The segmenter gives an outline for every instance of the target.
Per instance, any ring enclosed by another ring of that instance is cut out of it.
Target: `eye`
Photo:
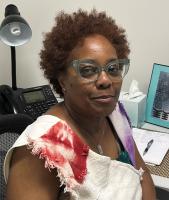
[[[79,68],[80,75],[83,77],[90,77],[98,73],[98,67],[92,64],[88,63],[80,63]]]
[[[120,76],[123,69],[123,65],[122,65],[118,63],[110,63],[107,67],[107,71],[110,75],[115,76]]]

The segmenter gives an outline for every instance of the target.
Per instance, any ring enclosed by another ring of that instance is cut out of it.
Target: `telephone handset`
[[[0,114],[11,114],[16,112],[16,108],[18,105],[13,97],[14,95],[13,96],[13,91],[11,87],[7,85],[1,85],[0,88]]]
[[[1,114],[22,113],[30,115],[33,119],[35,119],[46,111],[51,106],[57,103],[57,101],[49,85],[46,85],[35,87],[25,89],[21,89],[13,90],[10,86],[6,85],[1,85],[0,88],[0,114]]]

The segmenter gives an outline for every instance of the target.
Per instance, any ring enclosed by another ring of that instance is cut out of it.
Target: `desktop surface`
[[[156,166],[146,165],[150,171],[152,177],[154,182],[155,186],[163,188],[169,191],[169,151],[168,151],[163,160],[161,164]],[[159,132],[163,132],[167,134],[169,134],[169,129],[167,128],[162,127],[148,123],[144,123],[142,127],[141,128],[143,129],[155,131]]]
[[[160,132],[164,132],[169,134],[169,128],[162,127],[152,124],[146,122],[140,127],[143,129],[151,130]]]

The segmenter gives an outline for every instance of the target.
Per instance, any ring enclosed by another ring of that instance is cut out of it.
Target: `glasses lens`
[[[123,79],[127,73],[129,69],[129,65],[130,63],[128,59],[123,59],[119,60],[119,69],[121,69],[121,75]]]
[[[82,77],[88,79],[92,79],[93,81],[96,77],[97,79],[98,69],[99,71],[98,67],[93,64],[87,63],[79,63],[79,72],[81,76]]]
[[[107,70],[108,74],[114,77],[120,76],[119,77],[121,76],[121,71],[122,67],[121,69],[119,63],[109,63],[107,67]]]
[[[127,59],[118,59],[116,60],[111,62],[107,65],[104,67],[99,66],[93,62],[87,61],[74,60],[72,63],[72,65],[75,69],[78,74],[85,80],[90,82],[91,81],[96,81],[102,71],[105,71],[107,74],[112,80],[113,81],[121,81],[127,73],[129,68],[129,60]]]
[[[111,77],[116,78],[124,78],[124,77],[126,74],[128,70],[128,60],[123,60],[125,59],[121,60],[113,61],[113,62],[108,64],[107,66],[107,70],[106,70]]]

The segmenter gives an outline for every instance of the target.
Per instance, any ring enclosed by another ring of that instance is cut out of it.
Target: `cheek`
[[[75,98],[82,99],[87,98],[89,89],[80,81],[78,80],[80,79],[75,78],[74,80],[72,77],[72,79],[67,86],[69,95],[71,98]]]
[[[112,84],[112,86],[114,89],[117,96],[119,96],[121,90],[122,82],[121,80],[121,82],[114,84]]]

